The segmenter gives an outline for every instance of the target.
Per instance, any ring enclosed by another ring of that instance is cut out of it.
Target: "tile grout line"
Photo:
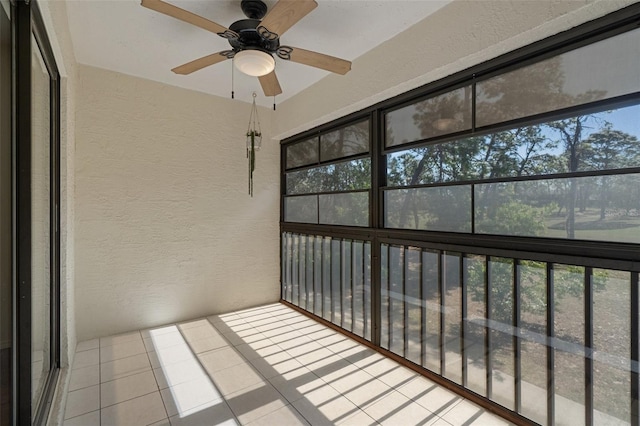
[[[101,369],[102,371],[101,348],[101,342],[99,337],[98,342],[98,361],[99,359],[98,365],[99,385],[98,383],[99,389],[99,425],[101,426],[102,424],[102,402],[101,398],[102,384]]]
[[[145,348],[145,353],[150,366],[150,371],[153,377],[156,384],[158,394],[162,403],[166,418],[170,425],[170,422],[168,412],[163,398],[161,392],[158,381],[155,374],[154,370],[153,365],[150,358],[149,353],[144,342],[144,338],[142,334],[142,330],[137,330],[143,343],[143,347]],[[176,324],[171,324],[174,325]]]
[[[234,418],[238,424],[242,424],[237,417],[229,405],[225,396],[219,390],[215,384],[214,380],[209,374],[198,356],[193,350],[181,328],[176,324],[178,331],[187,345],[189,349],[192,353],[198,364],[202,370],[206,375],[212,383],[212,384],[218,391],[222,400],[228,409],[232,414]],[[221,335],[223,339],[229,343],[229,347],[240,355],[244,360],[244,357],[239,352],[235,350],[235,346],[220,332],[219,334]],[[218,333],[219,331],[217,328],[207,317],[206,320]],[[164,405],[164,399],[163,402]],[[166,411],[166,405],[165,408]]]

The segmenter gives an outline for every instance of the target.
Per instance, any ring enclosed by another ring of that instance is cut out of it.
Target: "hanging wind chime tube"
[[[248,128],[246,136],[246,145],[248,164],[249,174],[248,191],[250,196],[253,197],[253,173],[255,170],[256,159],[255,152],[260,149],[262,136],[261,133],[260,122],[258,116],[256,102],[256,93],[252,93],[253,99]]]

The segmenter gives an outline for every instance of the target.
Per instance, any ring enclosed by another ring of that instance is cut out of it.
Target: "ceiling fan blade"
[[[275,96],[283,93],[274,70],[272,72],[266,75],[259,77],[259,80],[265,95],[266,96]]]
[[[351,62],[338,58],[320,53],[298,48],[286,46],[280,46],[277,52],[278,56],[283,59],[326,70],[335,73],[343,75],[351,70]]]
[[[141,0],[141,5],[150,9],[191,24],[216,34],[224,38],[238,38],[238,34],[221,25],[188,11],[160,0]]]
[[[301,19],[318,6],[315,0],[279,0],[270,10],[261,22],[258,31],[261,36],[268,40],[273,40],[279,37]]]
[[[231,51],[227,50],[208,55],[187,63],[170,70],[177,74],[186,75],[228,59],[233,56]]]

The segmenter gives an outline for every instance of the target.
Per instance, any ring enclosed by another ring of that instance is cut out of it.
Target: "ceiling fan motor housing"
[[[235,22],[229,26],[229,29],[235,32],[239,35],[237,39],[228,39],[229,43],[236,52],[244,50],[253,49],[262,50],[269,53],[274,53],[278,48],[280,44],[279,39],[271,40],[265,39],[259,35],[257,28],[260,24],[261,21],[257,19],[244,19]]]

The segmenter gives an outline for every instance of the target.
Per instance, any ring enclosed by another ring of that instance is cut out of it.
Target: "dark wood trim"
[[[594,375],[593,346],[593,320],[594,316],[593,307],[594,298],[593,279],[593,268],[587,266],[584,270],[583,280],[584,286],[584,344],[585,349],[584,364],[585,396],[585,426],[593,426],[594,422],[594,415],[593,411],[594,405],[594,386],[593,379]]]
[[[32,30],[31,7],[25,1],[12,2],[12,27],[14,66],[13,82],[14,86],[13,101],[13,153],[14,157],[13,180],[13,212],[14,246],[13,251],[14,279],[13,356],[14,373],[13,388],[14,403],[13,418],[16,425],[31,425],[32,408],[31,399],[32,390],[31,379],[31,243],[31,78],[32,71],[31,58],[31,42]]]
[[[535,426],[536,423],[516,413],[490,401],[483,397],[467,389],[462,386],[405,359],[389,350],[386,350],[328,321],[290,303],[284,300],[280,300],[280,303],[326,326],[383,355],[389,358],[434,382],[439,385],[469,400],[474,403],[516,425],[529,426]]]
[[[631,424],[640,424],[640,404],[639,399],[640,385],[639,372],[638,370],[640,355],[640,288],[639,290],[640,283],[638,271],[631,273],[630,282],[631,289],[630,293],[631,297],[630,329],[631,333],[631,361],[630,382],[631,388],[630,392],[631,396]]]
[[[521,362],[521,340],[518,336],[521,329],[521,288],[520,259],[515,258],[513,262],[513,287],[512,291],[513,303],[513,322],[512,324],[517,333],[514,333],[513,339],[514,357],[514,387],[515,391],[514,400],[515,411],[519,413],[522,412],[522,397]]]
[[[492,339],[491,330],[489,327],[485,327],[485,348],[486,382],[486,397],[491,399],[493,395],[493,367],[492,344]],[[484,260],[485,262],[484,274],[485,284],[485,315],[488,325],[493,316],[491,315],[493,299],[492,292],[492,285],[490,273],[490,256],[485,256]]]
[[[547,323],[547,408],[547,425],[555,425],[555,352],[552,341],[555,336],[555,329],[554,325],[555,317],[554,277],[554,272],[553,263],[549,262],[546,264],[547,304],[547,315],[546,319]]]

